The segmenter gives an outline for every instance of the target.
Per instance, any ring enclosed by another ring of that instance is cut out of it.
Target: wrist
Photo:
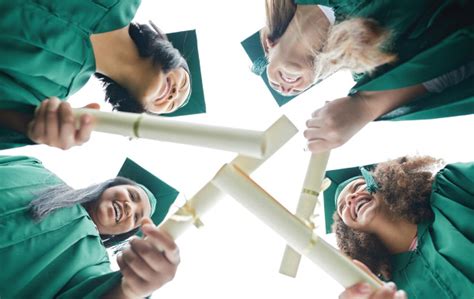
[[[373,97],[369,94],[359,92],[353,95],[351,100],[356,101],[357,105],[362,113],[362,116],[367,123],[375,120],[379,117],[385,113],[381,110],[379,106],[373,104]]]

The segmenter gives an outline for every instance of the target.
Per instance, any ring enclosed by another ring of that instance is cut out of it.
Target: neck
[[[374,232],[377,236],[387,248],[391,254],[396,254],[408,251],[411,244],[417,232],[417,225],[409,222],[405,220],[395,219],[384,219],[384,224],[379,224],[375,227],[380,227],[380,229]]]
[[[106,33],[94,34],[90,37],[94,53],[96,65],[96,72],[103,74],[110,78],[121,86],[125,88],[134,96],[138,98],[142,98],[146,92],[146,86],[149,86],[148,80],[153,77],[155,71],[149,59],[145,59],[140,57],[136,46],[134,42],[131,38],[128,32],[129,26]]]

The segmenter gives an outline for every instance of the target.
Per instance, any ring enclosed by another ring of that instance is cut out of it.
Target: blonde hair
[[[365,72],[370,73],[374,71],[376,67],[396,60],[396,55],[383,51],[382,48],[387,42],[390,36],[390,32],[382,27],[374,20],[363,18],[353,18],[341,22],[330,27],[324,44],[321,51],[314,49],[314,62],[315,80],[323,79],[340,70],[345,69],[359,73]],[[267,53],[266,39],[272,43],[276,43],[281,36],[283,35],[296,12],[296,6],[292,0],[265,0],[266,20],[266,27],[261,30],[261,40],[263,48]]]
[[[353,18],[341,22],[332,26],[329,30],[325,44],[321,52],[316,54],[314,61],[316,79],[323,79],[336,72],[343,69],[348,69],[353,72],[360,73],[370,73],[374,71],[376,67],[396,60],[396,55],[382,51],[382,47],[388,40],[390,35],[389,31],[382,28],[374,20],[362,18]]]

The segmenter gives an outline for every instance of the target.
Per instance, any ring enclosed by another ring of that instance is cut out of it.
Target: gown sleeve
[[[434,245],[438,248],[438,252],[451,264],[474,284],[474,264],[472,261],[472,255],[474,251],[474,227],[473,223],[474,217],[474,163],[458,163],[449,165],[438,173],[433,188],[431,200],[435,218],[430,232]]]

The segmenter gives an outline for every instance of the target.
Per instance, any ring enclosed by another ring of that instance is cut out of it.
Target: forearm
[[[6,128],[19,132],[26,135],[28,125],[33,118],[33,115],[12,110],[6,110],[0,109],[0,126]]]
[[[380,91],[362,91],[357,93],[355,97],[364,102],[370,112],[372,120],[374,120],[387,113],[401,106],[406,104],[423,95],[428,92],[422,84],[416,85],[399,89]]]

